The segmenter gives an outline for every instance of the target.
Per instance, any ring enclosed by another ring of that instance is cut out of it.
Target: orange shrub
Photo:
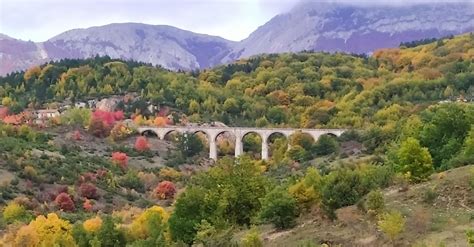
[[[126,153],[118,152],[113,152],[112,155],[112,162],[116,164],[123,170],[124,170],[127,168],[128,164],[128,157]]]
[[[175,184],[169,181],[162,181],[164,182],[160,182],[155,190],[155,192],[158,198],[163,199],[168,199],[173,198],[176,192],[176,189]]]

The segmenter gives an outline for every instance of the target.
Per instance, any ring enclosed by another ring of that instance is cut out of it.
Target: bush
[[[311,158],[309,152],[307,151],[302,147],[298,145],[294,145],[296,146],[291,146],[289,150],[287,151],[286,156],[295,161],[301,162],[309,160]]]
[[[247,234],[243,237],[242,242],[242,246],[245,247],[263,247],[263,242],[260,236],[260,234],[258,230],[254,225]]]
[[[435,201],[438,196],[438,194],[435,189],[435,187],[431,187],[433,188],[426,188],[423,193],[423,202],[428,203],[426,204],[431,204]]]
[[[474,244],[474,230],[466,230],[466,234],[467,242],[470,246],[473,246]]]
[[[96,186],[90,183],[84,183],[82,184],[81,184],[79,189],[82,197],[84,197],[88,199],[98,199],[97,190]]]
[[[155,190],[156,195],[161,199],[169,199],[173,198],[176,192],[176,188],[174,184],[172,182],[168,181],[164,181],[160,182]]]
[[[118,152],[113,152],[112,155],[112,162],[119,166],[122,170],[126,170],[126,169],[128,165],[128,157],[126,153]]]
[[[336,219],[335,210],[341,207],[351,205],[355,203],[364,195],[364,191],[361,187],[361,179],[360,175],[355,172],[348,169],[341,169],[334,171],[324,177],[323,187],[322,192],[322,199],[323,209],[331,219]]]
[[[148,151],[150,148],[149,144],[146,138],[147,137],[141,136],[136,139],[134,147],[136,151],[141,152]]]
[[[138,173],[134,171],[128,171],[124,176],[120,178],[119,183],[122,186],[126,188],[133,189],[139,192],[144,192],[144,189],[145,187],[140,178],[138,175]]]
[[[260,218],[264,220],[268,221],[274,224],[276,228],[285,229],[295,226],[295,220],[298,215],[298,210],[296,200],[292,197],[289,194],[286,189],[280,188],[276,188],[267,194],[262,200],[262,208],[260,214]]]
[[[73,211],[75,210],[75,206],[73,201],[70,196],[67,193],[63,192],[56,197],[55,202],[58,206],[61,209],[65,211]]]
[[[381,216],[379,221],[378,222],[378,226],[381,231],[387,236],[389,237],[392,242],[393,242],[398,235],[404,230],[405,224],[405,220],[401,214],[401,213],[397,212],[393,212],[385,213]]]
[[[379,190],[373,190],[367,195],[366,202],[366,207],[369,212],[372,211],[377,213],[377,214],[382,212],[383,211],[385,206],[384,197],[381,191]]]
[[[18,221],[24,222],[29,220],[31,215],[29,214],[23,206],[15,202],[10,202],[3,210],[2,216],[3,215],[5,222],[9,224]]]

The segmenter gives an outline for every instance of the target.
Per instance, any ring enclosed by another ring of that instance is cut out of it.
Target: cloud
[[[76,28],[85,28],[113,23],[136,22],[151,24],[165,24],[196,32],[220,36],[233,40],[240,40],[245,38],[253,31],[276,15],[292,8],[298,2],[295,0],[0,0],[0,32],[16,38],[20,38],[25,40],[44,41],[62,32]],[[429,0],[401,0],[377,1],[363,0],[359,1],[347,0],[328,0],[327,2],[340,2],[356,4],[404,4],[424,2],[454,2],[447,0],[443,1]]]

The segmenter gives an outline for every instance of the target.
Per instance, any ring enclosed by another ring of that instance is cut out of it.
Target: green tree
[[[473,121],[471,116],[472,112],[466,110],[464,105],[454,103],[450,104],[443,104],[427,111],[423,112],[424,126],[420,134],[420,142],[423,146],[428,148],[433,160],[433,164],[435,168],[441,168],[446,169],[445,164],[461,150],[462,146]]]
[[[334,153],[338,151],[339,145],[337,141],[334,137],[327,135],[322,135],[312,147],[313,151],[316,155],[326,155]]]
[[[185,134],[179,134],[177,138],[177,149],[186,157],[191,157],[198,154],[204,150],[204,145],[201,140],[197,135],[189,133]]]
[[[126,245],[126,241],[123,232],[118,229],[115,224],[114,219],[110,216],[105,216],[103,219],[102,225],[98,233],[97,234],[97,238],[100,242],[100,246],[103,247],[119,247],[124,246]]]
[[[266,195],[262,200],[262,209],[260,213],[260,217],[264,220],[268,221],[274,224],[277,228],[284,229],[292,227],[295,225],[295,220],[299,213],[296,201],[288,192],[287,190],[283,188],[277,187]]]
[[[432,161],[431,156],[427,148],[422,147],[417,139],[411,137],[401,143],[398,153],[399,170],[408,177],[411,181],[416,182],[423,181],[429,177],[433,171]]]

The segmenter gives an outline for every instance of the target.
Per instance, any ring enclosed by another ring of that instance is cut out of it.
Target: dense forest
[[[20,246],[263,246],[262,232],[267,224],[277,231],[298,231],[304,219],[314,219],[320,228],[341,227],[348,236],[305,235],[296,246],[319,246],[323,244],[351,244],[361,231],[375,235],[372,245],[401,244],[424,240],[430,234],[461,227],[462,242],[474,243],[474,232],[465,226],[472,226],[474,201],[474,80],[474,34],[439,39],[424,45],[378,50],[372,56],[305,52],[297,53],[261,55],[204,71],[174,72],[145,64],[98,57],[85,60],[65,60],[46,64],[0,78],[0,99],[11,114],[66,101],[74,102],[133,93],[140,99],[117,113],[71,108],[45,126],[12,125],[0,123],[0,171],[10,176],[9,181],[2,177],[0,200],[3,207],[0,222],[4,245]],[[244,141],[245,155],[234,159],[230,142],[220,143],[221,159],[207,166],[206,139],[196,135],[178,135],[164,141],[135,135],[133,123],[162,124],[162,119],[145,112],[146,101],[185,115],[190,122],[221,121],[231,126],[263,126],[351,129],[339,137],[323,136],[316,140],[302,133],[270,140],[271,158],[267,161],[258,160],[260,137],[248,136]],[[387,200],[394,195],[418,199],[433,219]],[[349,223],[343,221],[341,211],[356,204],[360,220]],[[439,198],[459,194],[463,196],[449,201],[449,209],[441,207],[445,201]],[[350,153],[343,146],[357,147],[358,154]],[[459,173],[461,179],[449,180],[445,177]],[[420,188],[426,189],[419,195],[407,195]],[[419,228],[423,222],[423,232],[410,231],[411,227]],[[134,117],[131,124],[124,122],[125,117]],[[438,183],[429,188],[426,183]]]

